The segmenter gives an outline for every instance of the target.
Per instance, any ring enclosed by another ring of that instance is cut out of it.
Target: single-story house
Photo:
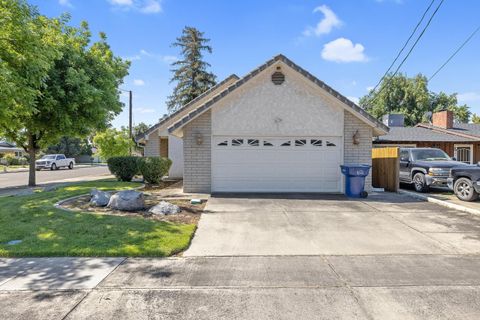
[[[12,143],[10,143],[6,141],[0,141],[0,154],[3,154],[1,155],[5,156],[8,154],[9,154],[16,157],[22,157],[25,153],[25,152],[22,148],[16,147],[16,145]]]
[[[374,143],[374,147],[394,146],[407,147],[426,147],[439,148],[445,151],[449,156],[454,157],[458,160],[463,162],[472,164],[480,161],[480,125],[471,123],[454,123],[454,115],[452,111],[442,111],[433,114],[431,123],[420,123],[413,127],[404,127],[403,115],[398,114],[386,115],[383,119],[385,124],[389,125],[390,131],[385,135],[375,138]]]
[[[145,155],[158,155],[170,157],[176,166],[169,174],[174,175],[182,173],[185,192],[215,193],[220,192],[328,192],[341,193],[344,189],[344,182],[339,165],[359,163],[371,164],[372,138],[386,134],[388,127],[370,115],[354,103],[282,55],[278,55],[252,71],[242,78],[232,75],[222,82],[175,113],[163,119],[137,140],[145,144]],[[371,175],[366,178],[366,190],[371,189]]]

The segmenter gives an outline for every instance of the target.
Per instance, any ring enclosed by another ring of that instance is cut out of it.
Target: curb
[[[470,208],[460,205],[452,203],[429,196],[412,192],[410,191],[402,190],[398,190],[398,193],[406,195],[411,197],[417,199],[437,204],[445,207],[463,212],[469,213],[475,215],[479,215],[480,217],[480,210]]]

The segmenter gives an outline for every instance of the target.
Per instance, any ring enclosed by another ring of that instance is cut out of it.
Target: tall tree
[[[136,125],[135,125],[133,129],[134,135],[135,136],[143,135],[143,134],[151,127],[143,122],[141,122]]]
[[[16,102],[7,104],[11,108],[11,112],[1,114],[0,134],[4,134],[9,139],[24,147],[29,154],[30,167],[29,186],[35,185],[35,154],[43,147],[57,143],[61,136],[85,136],[95,130],[106,128],[111,119],[122,110],[122,105],[119,101],[118,87],[128,73],[129,63],[114,55],[107,44],[105,34],[100,34],[100,41],[90,44],[91,35],[88,26],[85,22],[78,28],[68,26],[68,16],[57,19],[49,19],[41,15],[22,1],[6,0],[0,2],[1,9],[15,17],[19,9],[23,14],[23,20],[13,19],[7,21],[9,29],[24,29],[36,21],[43,21],[34,34],[33,41],[44,42],[43,37],[54,39],[51,44],[45,45],[43,49],[52,52],[49,63],[45,65],[40,81],[32,83],[27,81],[30,76],[16,60],[7,60],[7,66],[19,83],[27,83],[23,86],[36,93],[31,99],[24,99],[18,102],[11,97]],[[16,48],[23,41],[22,34],[17,35],[17,32],[10,32],[6,37],[13,37],[13,42],[0,42],[0,56],[4,51],[4,45],[8,43],[24,55],[32,55],[40,49],[34,45]],[[21,6],[6,5],[17,1]],[[31,35],[31,29],[24,32]]]
[[[457,97],[455,93],[449,95],[443,92],[436,93],[428,90],[428,81],[426,77],[420,74],[410,78],[403,74],[398,74],[393,77],[387,76],[376,91],[371,91],[365,96],[360,99],[359,104],[367,111],[380,120],[383,115],[391,113],[402,113],[405,117],[405,125],[410,126],[427,121],[426,116],[427,112],[434,112],[442,110],[449,110],[454,111],[456,122],[468,122],[471,114],[467,105],[458,105]]]
[[[212,53],[212,48],[207,43],[211,40],[204,37],[204,33],[192,27],[184,27],[182,34],[173,44],[174,47],[180,47],[182,58],[171,65],[175,68],[172,70],[173,74],[171,81],[177,83],[173,91],[172,95],[168,97],[167,105],[169,112],[174,112],[216,84],[216,77],[213,73],[206,71],[210,64],[203,60],[203,52]]]

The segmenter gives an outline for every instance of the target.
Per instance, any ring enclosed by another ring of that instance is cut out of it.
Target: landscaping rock
[[[168,215],[180,213],[181,211],[180,207],[171,203],[165,201],[161,201],[160,203],[154,206],[149,209],[149,213],[157,215]]]
[[[128,190],[126,191],[121,191],[111,196],[110,200],[107,206],[113,209],[125,211],[134,211],[143,210],[145,207],[145,202],[144,193],[133,190]]]
[[[90,204],[91,206],[98,207],[105,207],[109,203],[111,196],[112,195],[108,192],[101,191],[97,189],[92,189],[90,195],[91,195]]]

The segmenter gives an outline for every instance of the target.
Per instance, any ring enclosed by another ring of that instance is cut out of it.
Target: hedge
[[[111,173],[116,176],[119,181],[131,181],[134,176],[139,173],[139,163],[141,158],[132,156],[122,156],[120,157],[112,157],[107,160],[108,167]]]
[[[146,157],[140,158],[139,165],[139,170],[143,177],[146,182],[150,184],[159,184],[163,176],[167,174],[172,164],[171,160],[167,158],[157,157]]]

